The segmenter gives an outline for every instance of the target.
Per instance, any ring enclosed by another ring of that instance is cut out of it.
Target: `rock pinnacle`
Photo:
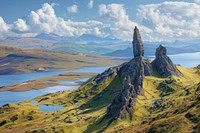
[[[144,56],[144,48],[141,37],[139,32],[139,28],[138,30],[137,26],[135,26],[133,38],[133,43],[132,41],[133,47],[133,51],[134,57],[143,56]]]

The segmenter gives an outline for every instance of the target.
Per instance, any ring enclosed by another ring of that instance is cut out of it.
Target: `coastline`
[[[15,84],[7,86],[4,86],[0,87],[0,92],[4,91],[21,92],[25,91],[34,90],[42,89],[48,87],[59,85],[58,81],[69,80],[80,80],[82,78],[91,78],[91,77],[96,75],[98,73],[91,73],[75,72],[70,72],[66,74],[62,74],[54,76],[49,77],[41,78],[34,80],[30,80],[19,84]],[[79,84],[81,83],[76,83]]]

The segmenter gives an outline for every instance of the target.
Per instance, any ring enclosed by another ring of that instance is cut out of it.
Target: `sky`
[[[186,41],[198,39],[200,36],[200,0],[167,0],[169,1],[161,0],[58,0],[0,0],[0,38],[4,39],[8,37],[33,37],[43,33],[49,34],[52,33],[66,37],[77,37],[85,34],[89,34],[101,37],[105,37],[116,38],[131,41],[134,27],[137,26],[140,30],[143,40],[147,41],[156,42],[167,41],[172,42],[177,40],[182,41]]]

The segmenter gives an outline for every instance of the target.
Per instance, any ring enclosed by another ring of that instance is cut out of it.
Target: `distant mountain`
[[[125,41],[117,39],[106,37],[107,38],[98,37],[94,35],[85,34],[79,37],[65,37],[54,34],[53,33],[49,34],[48,34],[43,33],[31,38],[10,37],[3,40],[0,40],[0,46],[6,45],[7,46],[13,46],[21,48],[38,48],[54,50],[65,50],[77,52],[81,52],[87,54],[103,54],[107,56],[112,56],[131,57],[132,55],[132,50],[127,47],[132,47],[131,41]],[[186,42],[179,41],[171,42],[147,42],[149,41],[144,42],[145,52],[146,56],[150,55],[154,55],[154,52],[157,46],[161,44],[169,49],[169,54],[187,53],[190,52],[199,52],[200,50],[200,39],[190,41]]]
[[[51,40],[60,42],[67,41],[67,38],[62,36],[60,36],[56,34],[52,33],[48,34],[42,33],[34,37],[35,38],[45,40]]]
[[[101,44],[103,45],[111,43],[123,42],[124,41],[115,38],[115,39],[107,37],[103,38],[104,37],[98,37],[94,35],[86,34],[84,34],[78,37],[68,37],[60,36],[56,34],[52,33],[48,34],[42,33],[34,37],[35,38],[45,40],[51,40],[59,42],[71,42],[75,43],[90,44],[90,45]]]
[[[73,40],[76,42],[79,42],[88,44],[91,43],[89,44],[102,43],[112,43],[110,42],[114,43],[118,42],[122,42],[122,40],[114,38],[115,39],[107,37],[103,38],[104,37],[98,37],[94,35],[87,34],[83,34],[83,35]]]
[[[190,46],[178,48],[176,47],[166,46],[168,50],[168,53],[169,55],[181,53],[185,53],[198,52],[198,49],[195,49],[195,47],[190,45]],[[116,51],[104,54],[104,55],[108,56],[123,57],[132,57],[133,55],[133,53],[132,48],[129,47],[123,50],[116,50]],[[158,44],[144,44],[145,52],[145,56],[149,56],[154,55],[156,48],[157,46],[158,48]]]

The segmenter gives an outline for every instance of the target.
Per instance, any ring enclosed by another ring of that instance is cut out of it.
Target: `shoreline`
[[[82,78],[91,78],[91,77],[96,75],[98,73],[91,73],[75,72],[68,72],[70,73],[55,75],[57,76],[53,76],[42,78],[41,78],[34,80],[30,80],[22,83],[10,85],[8,86],[4,86],[0,87],[0,92],[6,91],[17,92],[22,92],[32,90],[37,90],[58,85],[61,85],[57,82],[67,80],[80,80]],[[79,84],[80,86],[80,83],[76,83]]]

